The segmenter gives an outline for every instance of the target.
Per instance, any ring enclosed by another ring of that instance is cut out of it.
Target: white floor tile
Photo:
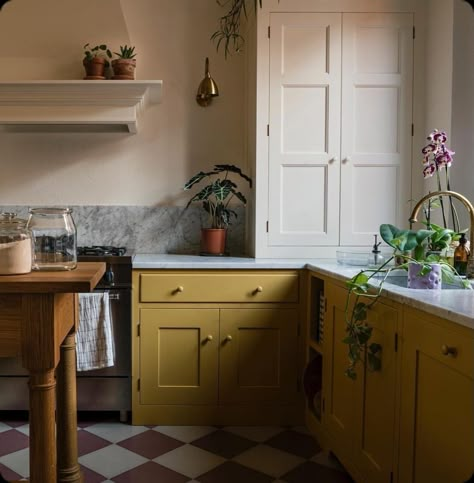
[[[340,471],[345,471],[343,467],[335,457],[331,455],[328,451],[322,451],[310,459],[314,462]]]
[[[217,428],[209,426],[157,426],[152,429],[182,442],[189,443],[215,431]]]
[[[259,442],[261,443],[266,441],[277,434],[281,433],[285,429],[280,427],[264,426],[250,426],[246,427],[242,426],[243,427],[226,427],[222,429],[226,429],[225,430],[237,435],[248,439],[252,441]]]
[[[147,462],[147,459],[122,447],[114,445],[111,445],[83,456],[79,458],[79,462],[83,465],[99,474],[104,476],[110,479],[117,475],[136,467]]]
[[[7,431],[12,429],[12,427],[5,424],[1,422],[0,423],[0,433]]]
[[[260,444],[248,450],[233,458],[233,461],[276,478],[280,477],[298,465],[304,462],[304,459],[296,456],[268,446]]]
[[[15,429],[20,432],[28,436],[29,436],[29,426],[30,425],[26,424],[25,425],[17,427]]]
[[[148,427],[138,426],[133,426],[124,424],[110,423],[98,423],[84,428],[84,430],[96,435],[108,441],[115,443],[122,441],[131,437],[142,433],[148,430]]]
[[[182,474],[190,478],[195,478],[207,472],[226,461],[224,458],[188,444],[187,444],[156,458],[152,461]]]
[[[0,457],[0,462],[24,478],[29,477],[29,449],[25,447],[25,449],[12,453]]]

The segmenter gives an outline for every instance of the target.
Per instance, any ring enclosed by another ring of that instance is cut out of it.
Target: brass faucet
[[[426,195],[419,200],[413,209],[412,213],[409,220],[410,224],[417,222],[418,213],[424,202],[432,198],[442,196],[450,196],[457,199],[463,203],[469,213],[470,221],[469,239],[470,243],[469,257],[468,259],[467,276],[470,278],[474,276],[474,259],[473,255],[474,245],[474,207],[470,201],[464,196],[456,192],[447,190],[445,191],[440,191],[432,192]]]

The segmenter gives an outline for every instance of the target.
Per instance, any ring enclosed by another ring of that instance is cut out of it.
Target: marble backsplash
[[[147,253],[198,254],[200,241],[200,229],[206,220],[206,214],[200,207],[192,206],[187,209],[183,207],[167,206],[150,207],[146,206],[104,206],[70,206],[73,210],[73,216],[77,229],[79,246],[90,245],[104,245],[125,246],[134,253]],[[226,250],[233,256],[245,254],[245,209],[238,206],[235,210],[238,216],[228,228],[227,246]],[[28,217],[28,206],[9,206],[0,206],[0,212],[13,212],[23,219]]]

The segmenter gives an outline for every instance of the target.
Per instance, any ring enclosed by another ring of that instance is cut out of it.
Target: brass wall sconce
[[[199,85],[196,97],[196,101],[200,106],[204,107],[208,106],[211,102],[213,97],[219,96],[219,91],[217,85],[210,75],[209,68],[209,60],[206,56],[205,65],[205,76]]]

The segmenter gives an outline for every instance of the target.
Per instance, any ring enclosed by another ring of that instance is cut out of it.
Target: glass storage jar
[[[23,219],[17,218],[15,213],[0,213],[0,275],[8,275],[30,273],[32,266],[32,238],[31,233],[27,227],[27,221]]]
[[[34,248],[34,254],[32,266],[32,270],[49,271],[72,270],[77,266],[77,245],[76,228],[72,216],[72,210],[69,208],[33,208],[29,210],[29,217],[27,226],[32,232]]]

